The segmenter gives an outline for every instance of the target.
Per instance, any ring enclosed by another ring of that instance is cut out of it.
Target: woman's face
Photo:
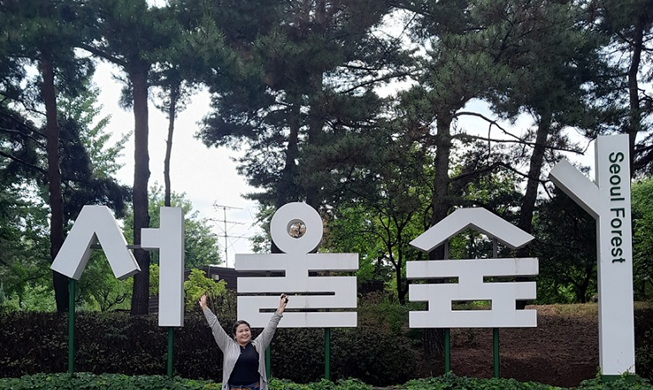
[[[246,345],[250,342],[251,338],[251,331],[249,327],[245,324],[240,324],[236,329],[235,338],[238,344],[242,346]]]

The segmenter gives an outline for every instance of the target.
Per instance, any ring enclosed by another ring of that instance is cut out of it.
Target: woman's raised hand
[[[279,313],[283,313],[285,309],[288,302],[288,297],[286,294],[282,294],[280,298],[280,301],[279,306],[277,310]]]
[[[207,303],[207,298],[206,294],[204,294],[200,297],[199,302],[200,308],[203,310],[207,308],[208,308]]]

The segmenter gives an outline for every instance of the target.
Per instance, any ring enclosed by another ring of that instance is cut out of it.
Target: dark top
[[[248,343],[245,347],[240,346],[241,352],[233,370],[228,383],[235,386],[243,386],[252,384],[259,381],[260,376],[258,372],[259,359],[259,355],[252,343]]]

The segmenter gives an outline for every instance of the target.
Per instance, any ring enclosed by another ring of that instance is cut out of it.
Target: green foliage
[[[224,280],[216,281],[207,277],[204,271],[197,269],[192,269],[187,281],[184,282],[184,286],[186,307],[192,308],[196,305],[202,295],[206,294],[210,300],[214,302],[225,295],[226,289],[226,283]]]
[[[385,292],[381,291],[367,294],[359,299],[358,316],[359,326],[368,327],[372,327],[377,326],[380,332],[388,331],[392,334],[400,334],[404,332],[410,337],[419,332],[419,330],[407,328],[407,319],[411,310],[421,310],[421,303],[408,303],[404,305],[400,305]]]
[[[541,205],[535,219],[533,236],[537,239],[530,245],[535,256],[539,258],[540,272],[538,279],[538,303],[563,303],[588,302],[597,293],[596,226],[595,220],[569,197],[557,188],[554,192],[555,197]]]
[[[531,382],[519,382],[513,379],[491,378],[493,379],[483,379],[467,377],[459,377],[452,373],[449,373],[439,377],[411,380],[405,384],[405,390],[447,390],[452,389],[497,390],[505,389],[518,390],[563,390],[559,387]]]
[[[378,297],[361,302],[358,328],[331,329],[331,374],[338,387],[345,383],[357,390],[366,387],[360,381],[375,386],[388,386],[419,377],[420,367],[421,330],[407,328],[407,312],[414,308],[378,301]],[[109,373],[128,375],[165,375],[167,331],[157,326],[157,316],[132,317],[126,312],[111,312],[99,313],[81,312],[76,315],[76,370],[80,372]],[[14,313],[0,315],[0,377],[18,377],[37,373],[48,374],[66,371],[67,331],[67,316],[56,313]],[[279,328],[272,345],[272,372],[274,376],[309,385],[299,385],[282,381],[281,388],[302,389],[315,385],[308,382],[320,381],[324,373],[323,351],[324,334],[322,329]],[[203,316],[194,305],[186,315],[184,327],[174,330],[175,374],[185,378],[199,378],[221,380],[222,357]],[[649,305],[636,305],[635,315],[636,353],[637,370],[640,375],[649,377],[653,372],[653,334],[650,330],[650,324],[653,320],[653,310]],[[455,389],[462,388],[502,388],[501,383],[517,386],[528,386],[514,382],[485,382],[480,379],[446,377],[414,381],[398,389],[424,385],[433,388]],[[591,315],[596,319],[596,305],[563,305],[557,309],[564,315],[564,311],[594,310]],[[228,330],[235,319],[235,311],[226,316],[217,310],[222,326]],[[334,384],[322,381],[319,389],[331,389]],[[442,388],[435,385],[445,380]]]
[[[38,308],[33,304],[41,304],[49,301],[46,295],[34,293],[52,288],[52,278],[48,268],[49,264],[48,209],[43,200],[35,190],[35,182],[30,178],[12,171],[17,167],[12,168],[13,164],[4,164],[0,160],[0,275],[6,299],[4,303],[0,303],[0,310],[20,310],[29,311]],[[5,145],[6,141],[0,133],[0,144]],[[42,301],[33,298],[37,295],[41,295]],[[40,309],[50,310],[44,305],[40,305]],[[1,152],[7,151],[3,148]]]
[[[0,277],[3,281],[8,299],[7,308],[13,310],[51,310],[51,294],[52,286],[52,276],[49,266],[51,262],[48,215],[50,211],[46,204],[49,197],[43,178],[32,180],[11,174],[11,164],[3,165],[7,170],[1,174],[3,182],[0,198],[0,253]],[[123,212],[129,192],[128,188],[117,184],[113,178],[120,166],[115,160],[122,150],[125,139],[113,145],[109,141],[110,134],[105,131],[107,119],[98,117],[97,97],[100,91],[91,88],[88,79],[78,84],[73,97],[70,90],[64,89],[69,94],[59,93],[59,113],[61,169],[63,178],[64,217],[66,221],[76,217],[84,204],[106,204],[119,214]],[[115,299],[97,291],[107,283],[89,283],[86,295],[79,297],[82,304],[100,308],[112,304],[104,301]],[[100,262],[94,254],[82,284],[91,279]],[[9,218],[5,224],[2,218]],[[16,122],[10,125],[16,128]],[[45,164],[44,160],[37,164]]]
[[[22,291],[15,291],[11,294],[7,296],[3,290],[1,294],[5,298],[0,300],[0,313],[4,311],[6,312],[15,311],[27,312],[31,311],[38,312],[51,312],[57,310],[51,285],[45,284],[33,284],[29,283],[24,285]]]
[[[59,98],[58,113],[60,132],[60,147],[62,179],[66,185],[61,190],[66,201],[64,205],[64,215],[67,221],[75,219],[83,206],[98,204],[109,206],[119,218],[124,215],[131,195],[131,188],[117,183],[115,176],[122,165],[116,161],[122,154],[129,135],[122,135],[116,143],[111,142],[112,134],[106,131],[109,121],[109,117],[100,117],[100,107],[98,103],[99,89],[93,87],[90,81],[86,80],[83,85],[84,89],[73,96],[63,95]]]
[[[149,268],[150,268],[149,279],[149,291],[150,295],[154,295],[158,294],[159,290],[159,285],[160,269],[158,265],[159,264],[151,264]]]
[[[636,296],[640,299],[653,299],[653,259],[650,254],[653,253],[653,178],[649,178],[633,184],[632,189],[633,250],[633,267],[634,285]]]
[[[635,371],[641,376],[653,380],[653,327],[650,326],[653,324],[653,306],[649,305],[639,308],[635,317],[635,327],[639,330],[635,332],[636,362],[637,366]]]
[[[83,312],[76,315],[76,370],[82,372],[107,373],[120,373],[128,375],[161,375],[165,373],[166,361],[166,330],[158,327],[156,316],[131,317],[125,312],[111,312],[99,313]],[[387,324],[379,326],[378,322],[354,329],[333,329],[331,341],[332,355],[332,378],[336,379],[358,378],[371,384],[386,385],[405,381],[415,375],[418,356],[413,344],[401,331],[393,332]],[[0,317],[0,343],[4,346],[0,350],[1,376],[19,377],[26,374],[66,372],[67,317],[54,313],[12,313]],[[283,328],[277,330],[272,349],[272,371],[274,375],[304,383],[319,380],[324,372],[321,350],[324,344],[323,329],[293,329]],[[174,332],[175,373],[184,377],[221,379],[222,356],[202,314],[195,309],[186,314],[185,325]],[[235,319],[220,316],[221,325],[228,329]]]
[[[395,144],[388,141],[395,136],[391,125],[379,129],[374,133],[361,136],[355,142],[367,145],[367,149],[361,148],[357,156],[361,161],[356,163],[355,168],[338,167],[344,171],[349,170],[349,177],[344,180],[347,189],[339,200],[339,206],[330,210],[326,223],[328,234],[323,245],[327,251],[360,253],[360,276],[394,285],[394,295],[405,304],[408,286],[405,276],[405,262],[422,258],[424,254],[409,245],[410,241],[423,232],[429,219],[432,175],[428,165],[430,157],[423,148],[403,139]]]
[[[213,231],[209,220],[204,218],[200,218],[198,210],[193,210],[193,205],[187,198],[185,193],[177,193],[173,192],[171,195],[171,207],[181,207],[184,215],[185,261],[185,267],[190,268],[205,265],[213,265],[222,263],[218,242],[219,238]],[[163,189],[160,185],[156,184],[150,188],[149,195],[149,205],[150,227],[160,227],[160,208],[164,206],[164,196]],[[124,220],[124,234],[130,242],[133,236],[133,210],[129,209]],[[153,252],[151,257],[153,263],[158,263],[158,252]]]
[[[632,177],[650,176],[653,171],[653,155],[650,148],[652,136],[653,105],[648,91],[653,80],[650,64],[652,60],[653,15],[650,11],[653,4],[648,0],[603,0],[597,10],[597,28],[610,40],[604,51],[610,56],[611,68],[607,73],[611,75],[602,86],[608,95],[606,99],[597,100],[597,104],[604,106],[605,127],[602,132],[627,133],[631,136],[630,156],[632,160]]]
[[[130,376],[122,374],[106,374],[96,375],[88,373],[77,373],[72,375],[66,374],[37,374],[14,379],[0,379],[0,388],[16,390],[30,389],[39,390],[49,390],[53,389],[68,390],[86,389],[91,390],[217,390],[221,389],[221,384],[210,381],[185,379],[177,377],[170,379],[164,376]]]
[[[124,165],[119,162],[123,154],[125,144],[131,134],[122,134],[115,144],[111,144],[110,139],[114,135],[105,131],[112,117],[100,117],[101,107],[98,101],[100,90],[87,81],[85,85],[86,89],[74,96],[62,95],[59,102],[60,115],[67,120],[78,124],[80,131],[79,138],[89,159],[90,169],[95,177],[99,179],[105,179],[115,176]]]
[[[122,310],[129,309],[132,292],[133,282],[133,276],[123,280],[119,280],[115,277],[108,261],[103,252],[99,250],[93,251],[82,276],[76,284],[76,305],[81,306],[84,310],[97,311]]]
[[[583,381],[577,389],[580,390],[628,390],[635,389],[648,390],[653,389],[653,385],[649,381],[637,376],[631,376],[625,375],[613,380],[603,380],[599,378]]]
[[[0,387],[4,389],[19,390],[49,390],[53,389],[68,390],[84,389],[93,390],[217,390],[221,389],[221,384],[212,381],[187,379],[176,377],[170,379],[164,376],[129,376],[121,374],[107,374],[95,375],[87,373],[77,373],[72,375],[66,374],[36,374],[13,379],[0,379]],[[439,377],[414,380],[409,381],[402,385],[388,387],[387,390],[452,390],[456,389],[477,390],[564,390],[558,387],[531,382],[519,382],[512,379],[484,379],[461,377],[451,373]],[[352,379],[340,380],[333,382],[325,380],[303,384],[275,378],[271,378],[269,385],[270,390],[373,390],[374,387],[359,380]],[[648,382],[640,379],[629,380],[623,378],[610,382],[605,382],[598,379],[583,382],[577,390],[648,390],[653,388]]]

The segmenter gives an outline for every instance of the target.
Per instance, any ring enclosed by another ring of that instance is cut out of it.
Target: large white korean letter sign
[[[357,313],[353,311],[336,311],[332,309],[355,309],[357,305],[356,276],[312,276],[308,272],[337,271],[356,271],[358,267],[358,254],[328,254],[312,253],[320,244],[323,233],[323,224],[320,216],[313,208],[303,203],[288,203],[278,209],[271,221],[270,232],[272,239],[278,248],[285,253],[275,254],[235,254],[235,266],[237,271],[268,271],[273,276],[238,277],[238,317],[248,320],[252,327],[264,327],[279,304],[280,293],[287,293],[290,299],[280,327],[357,327]],[[282,276],[274,276],[274,274],[285,274]]]
[[[185,261],[184,226],[183,209],[176,207],[162,207],[160,211],[160,228],[152,228],[142,229],[141,247],[148,250],[159,249],[159,327],[182,327],[184,319],[184,271]]]
[[[493,258],[483,259],[413,261],[407,262],[406,274],[408,279],[441,279],[458,278],[458,283],[424,284],[410,284],[409,289],[409,301],[428,301],[428,311],[410,311],[409,316],[409,327],[414,328],[466,328],[535,327],[537,323],[536,310],[516,310],[516,300],[528,300],[536,298],[536,282],[484,282],[485,277],[495,277],[533,276],[538,274],[538,262],[536,258]],[[469,208],[457,210],[411,242],[412,246],[427,252],[431,251],[466,228],[472,227],[512,248],[518,248],[531,241],[533,237],[483,208]],[[453,303],[459,301],[491,301],[491,310],[453,310]]]
[[[91,255],[91,246],[97,243],[101,246],[116,278],[124,279],[140,271],[140,267],[127,247],[127,243],[116,221],[107,206],[88,206],[83,207],[74,224],[50,268],[72,279],[79,280]],[[161,211],[161,227],[157,229],[142,229],[142,249],[160,249],[159,316],[159,326],[172,327],[183,327],[184,313],[183,286],[184,252],[184,225],[182,208],[163,207]]]
[[[124,279],[140,271],[140,268],[132,254],[127,248],[127,243],[116,221],[108,207],[104,206],[84,206],[81,211],[52,264],[51,269],[72,279],[79,280],[86,266],[91,254],[91,246],[98,243],[101,245],[108,260],[115,277],[119,279]]]
[[[599,295],[599,355],[601,371],[604,376],[620,375],[626,372],[635,373],[634,316],[633,305],[631,212],[629,140],[628,134],[614,136],[602,136],[597,139],[595,149],[596,185],[565,160],[557,164],[550,173],[550,178],[553,182],[597,220],[598,285]]]

